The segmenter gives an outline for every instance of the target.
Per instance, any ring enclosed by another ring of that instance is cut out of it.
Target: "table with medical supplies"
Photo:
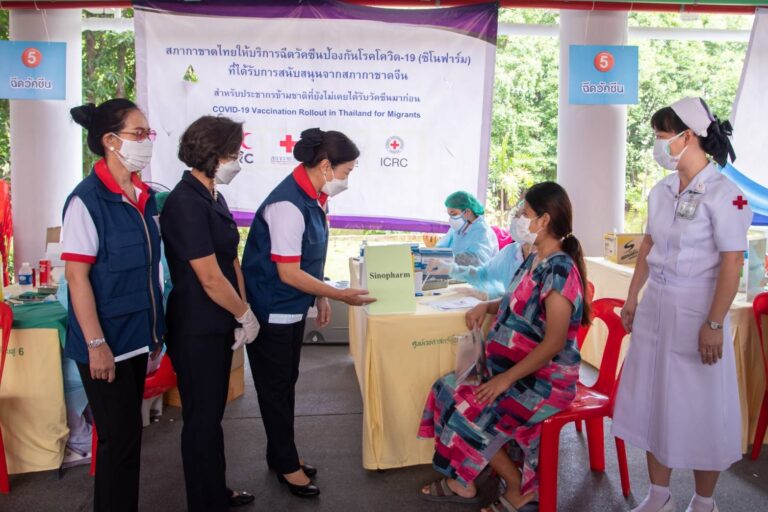
[[[386,469],[431,463],[434,450],[433,440],[417,439],[417,431],[428,392],[437,378],[454,370],[457,346],[455,336],[467,332],[464,310],[440,311],[430,306],[431,303],[461,298],[465,293],[459,285],[434,291],[441,295],[427,295],[418,298],[415,313],[405,314],[370,315],[365,308],[350,308],[349,319],[350,350],[361,390],[363,405],[363,467],[367,469]],[[360,263],[352,259],[350,266],[352,287],[360,287]]]
[[[730,309],[730,318],[732,326],[732,341],[734,345],[742,420],[742,452],[746,453],[748,444],[752,442],[758,420],[765,389],[766,379],[760,341],[753,315],[751,302],[747,301],[745,294],[738,294]],[[602,258],[587,258],[587,269],[588,279],[595,285],[595,298],[615,298],[626,299],[627,294],[634,270],[632,266],[620,265]],[[592,328],[581,349],[582,359],[598,369],[604,348],[605,326],[596,324]],[[622,359],[625,354],[629,343],[625,343],[622,352]]]

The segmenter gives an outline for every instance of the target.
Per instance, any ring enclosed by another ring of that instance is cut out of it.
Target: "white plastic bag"
[[[456,359],[456,369],[455,371],[457,387],[463,384],[480,385],[485,371],[485,354],[484,337],[482,333],[478,328],[472,331],[456,336],[458,344]]]

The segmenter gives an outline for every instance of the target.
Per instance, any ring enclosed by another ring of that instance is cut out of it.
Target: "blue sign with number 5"
[[[65,100],[66,92],[66,43],[60,42],[53,43],[34,41],[0,41],[0,98],[7,99],[56,100]]]
[[[638,104],[638,79],[639,57],[638,46],[598,45],[571,45],[569,49],[569,104]]]

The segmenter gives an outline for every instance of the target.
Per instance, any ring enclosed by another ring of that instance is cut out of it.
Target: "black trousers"
[[[77,363],[91,409],[98,434],[98,439],[94,499],[94,512],[138,512],[141,443],[142,427],[141,407],[147,367],[147,355],[145,354],[116,363],[115,380],[111,383],[105,380],[95,380],[91,378],[89,365]]]
[[[177,374],[178,387],[181,396],[183,421],[181,447],[186,488],[187,506],[190,512],[228,511],[230,494],[226,484],[226,466],[223,431],[221,424],[225,410],[233,353],[230,346],[234,343],[234,331],[224,334],[198,336],[176,335],[171,331],[167,336],[168,351]]]
[[[295,386],[299,375],[299,366],[305,321],[286,325],[263,323],[257,339],[253,343],[246,345],[267,438],[267,461],[269,466],[279,473],[288,474],[300,470],[299,458],[294,441]]]

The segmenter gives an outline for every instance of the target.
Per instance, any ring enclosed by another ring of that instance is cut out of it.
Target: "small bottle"
[[[365,240],[363,240],[360,247],[360,252],[359,256],[362,258],[364,257],[365,253],[365,249],[367,246],[367,241]]]
[[[18,273],[19,284],[24,291],[28,291],[32,289],[33,285],[32,280],[32,270],[30,264],[27,262],[23,262],[21,268]]]

